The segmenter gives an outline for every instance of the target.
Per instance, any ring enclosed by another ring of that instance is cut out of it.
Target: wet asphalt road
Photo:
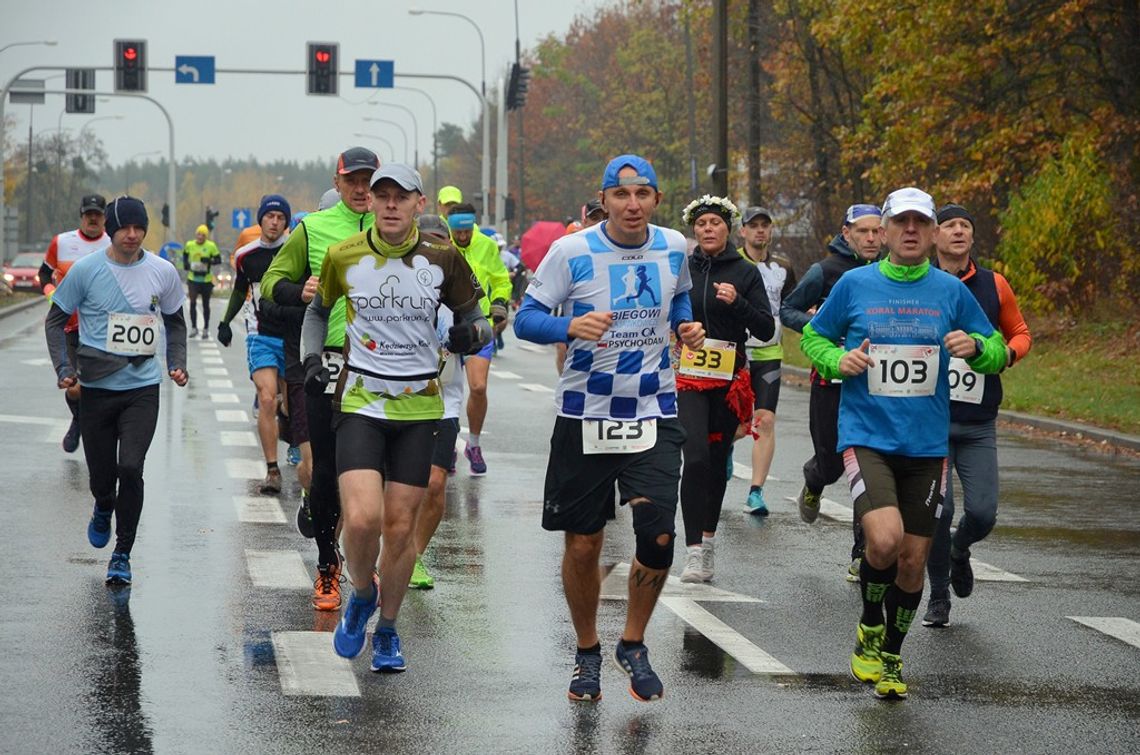
[[[257,500],[260,450],[251,445],[253,422],[222,421],[220,412],[249,411],[252,394],[240,339],[230,350],[192,343],[189,388],[163,387],[160,423],[146,465],[146,505],[132,562],[136,581],[131,589],[109,590],[102,582],[110,549],[95,552],[85,539],[90,500],[82,451],[69,457],[58,448],[67,414],[48,365],[37,309],[0,321],[0,450],[7,462],[0,541],[10,570],[0,589],[0,752],[777,752],[1137,752],[1140,748],[1140,647],[1067,617],[1140,621],[1140,463],[1003,432],[999,439],[1003,488],[998,527],[973,553],[1004,581],[980,581],[972,598],[954,601],[951,628],[934,630],[915,625],[903,649],[911,698],[903,703],[882,703],[846,675],[858,607],[857,588],[844,581],[851,525],[826,516],[813,526],[801,523],[790,500],[800,489],[799,466],[809,453],[806,391],[783,390],[776,458],[766,492],[773,515],[764,521],[741,513],[748,482],[732,480],[718,538],[716,588],[667,588],[670,599],[656,610],[646,637],[667,698],[651,705],[633,701],[617,668],[606,664],[600,704],[571,704],[565,696],[575,645],[559,583],[560,537],[539,528],[540,499],[553,413],[551,354],[522,349],[512,338],[496,363],[484,443],[490,474],[472,479],[463,464],[449,483],[447,514],[427,557],[437,589],[409,593],[399,621],[410,671],[392,677],[369,673],[367,653],[349,664],[332,659],[330,633],[337,616],[313,611],[308,602],[316,549],[291,527],[298,491],[291,467],[280,499]],[[611,526],[602,559],[617,577],[634,550],[627,511]],[[609,654],[621,630],[625,604],[607,599],[600,610],[600,631]],[[837,484],[826,491],[840,520],[850,499]],[[748,448],[737,444],[737,470],[748,463]],[[1115,623],[1136,644],[1137,625]],[[271,558],[268,578],[256,567]]]

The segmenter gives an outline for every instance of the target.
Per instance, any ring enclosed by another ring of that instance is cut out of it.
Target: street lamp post
[[[394,89],[417,92],[427,98],[432,110],[432,120],[433,124],[432,133],[433,161],[433,194],[438,191],[439,187],[438,164],[438,152],[437,143],[438,121],[437,110],[434,98],[424,90],[413,87],[395,86]]]
[[[373,117],[363,117],[362,120],[368,122],[385,123],[396,127],[402,134],[404,141],[404,161],[406,164],[408,156],[409,140],[407,131],[402,124],[392,120]]]
[[[481,64],[481,95],[483,114],[483,135],[482,181],[483,208],[481,224],[485,226],[489,225],[490,189],[490,109],[486,94],[486,57],[484,36],[479,25],[470,17],[460,13],[445,11],[427,10],[414,8],[409,10],[410,15],[422,15],[426,14],[455,17],[466,21],[475,29],[479,37],[481,52],[480,60]]]
[[[419,131],[418,121],[413,110],[402,105],[393,103],[377,102],[374,101],[369,104],[398,108],[407,113],[413,122],[414,166],[418,171],[419,165],[418,139]],[[372,120],[367,117],[363,120]]]
[[[44,41],[24,41],[9,43],[0,48],[0,54],[10,48],[18,46],[55,46],[59,43],[54,40],[46,40]]]
[[[378,135],[356,132],[352,136],[359,138],[373,139],[382,142],[387,145],[390,151],[390,158],[393,162],[395,159],[395,152],[393,144],[386,138]]]

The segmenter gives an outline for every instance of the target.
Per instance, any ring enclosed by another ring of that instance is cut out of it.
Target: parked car
[[[44,260],[44,253],[26,252],[19,254],[13,259],[5,264],[3,268],[3,279],[14,292],[41,292],[41,285],[38,274]]]

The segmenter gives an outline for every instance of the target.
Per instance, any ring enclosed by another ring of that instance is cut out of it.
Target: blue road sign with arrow
[[[359,60],[355,60],[355,86],[359,88],[392,88],[394,84],[394,61],[376,60]]]
[[[175,56],[175,83],[198,84],[215,84],[215,56]]]
[[[253,211],[249,208],[235,208],[232,213],[232,227],[235,229],[243,229],[252,225]]]

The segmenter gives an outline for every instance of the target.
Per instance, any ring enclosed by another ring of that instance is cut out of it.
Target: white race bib
[[[442,362],[439,375],[439,381],[441,386],[450,384],[454,380],[459,359],[458,355],[453,355],[445,349],[441,349]]]
[[[939,347],[931,345],[910,345],[870,344],[868,353],[875,361],[875,365],[867,369],[869,393],[876,396],[891,397],[913,397],[934,395],[936,390],[940,355]]]
[[[322,354],[322,361],[324,366],[329,370],[330,376],[330,380],[325,389],[325,394],[334,394],[338,383],[338,379],[345,365],[343,354],[338,352],[324,351]]]
[[[106,351],[118,354],[143,355],[150,356],[156,353],[158,338],[158,316],[154,314],[110,313],[107,319]]]
[[[951,400],[971,404],[981,404],[984,396],[985,384],[984,376],[974,371],[963,358],[950,358],[948,374]]]
[[[621,454],[638,453],[651,449],[656,443],[656,419],[631,421],[595,420],[583,420],[582,425],[583,454]]]
[[[209,268],[206,262],[198,261],[194,261],[190,263],[190,269],[192,273],[200,274],[208,272]]]

